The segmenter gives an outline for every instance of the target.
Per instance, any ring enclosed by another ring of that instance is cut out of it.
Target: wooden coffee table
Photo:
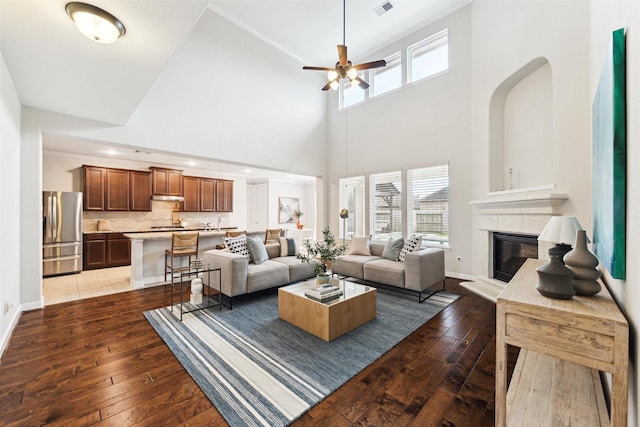
[[[327,302],[318,302],[305,296],[305,290],[317,286],[316,278],[279,288],[278,293],[278,309],[280,318],[326,341],[331,341],[371,320],[375,319],[377,314],[376,289],[372,287],[337,279],[331,279],[331,283],[340,286],[344,293],[341,297]]]

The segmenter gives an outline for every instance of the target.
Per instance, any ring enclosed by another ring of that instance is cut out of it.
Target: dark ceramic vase
[[[575,293],[572,283],[574,273],[562,263],[562,259],[558,255],[550,253],[550,257],[549,262],[539,266],[536,270],[538,274],[539,280],[536,288],[543,296],[556,299],[570,299]]]
[[[573,271],[574,275],[572,284],[577,295],[590,296],[597,294],[601,290],[601,286],[598,281],[601,275],[600,271],[596,269],[599,262],[597,257],[587,249],[587,244],[586,233],[583,229],[576,232],[576,238],[573,249],[564,256],[564,261],[567,267]]]

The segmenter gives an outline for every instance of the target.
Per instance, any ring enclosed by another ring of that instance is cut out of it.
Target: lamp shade
[[[570,216],[552,216],[547,224],[540,234],[538,238],[539,241],[545,241],[560,244],[571,245],[575,242],[577,230],[581,230],[583,229],[576,217]]]

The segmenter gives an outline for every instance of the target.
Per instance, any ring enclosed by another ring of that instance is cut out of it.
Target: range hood
[[[182,196],[168,195],[152,195],[150,200],[159,201],[165,201],[180,202],[184,201],[184,197]]]

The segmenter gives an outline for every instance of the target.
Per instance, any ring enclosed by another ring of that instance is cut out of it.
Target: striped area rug
[[[322,340],[278,318],[276,291],[235,302],[232,310],[206,310],[185,315],[182,322],[166,307],[144,313],[148,320],[203,391],[231,426],[285,426],[292,422],[374,361],[456,299],[457,295],[441,292],[419,305],[416,297],[378,288],[377,318],[329,343]]]

